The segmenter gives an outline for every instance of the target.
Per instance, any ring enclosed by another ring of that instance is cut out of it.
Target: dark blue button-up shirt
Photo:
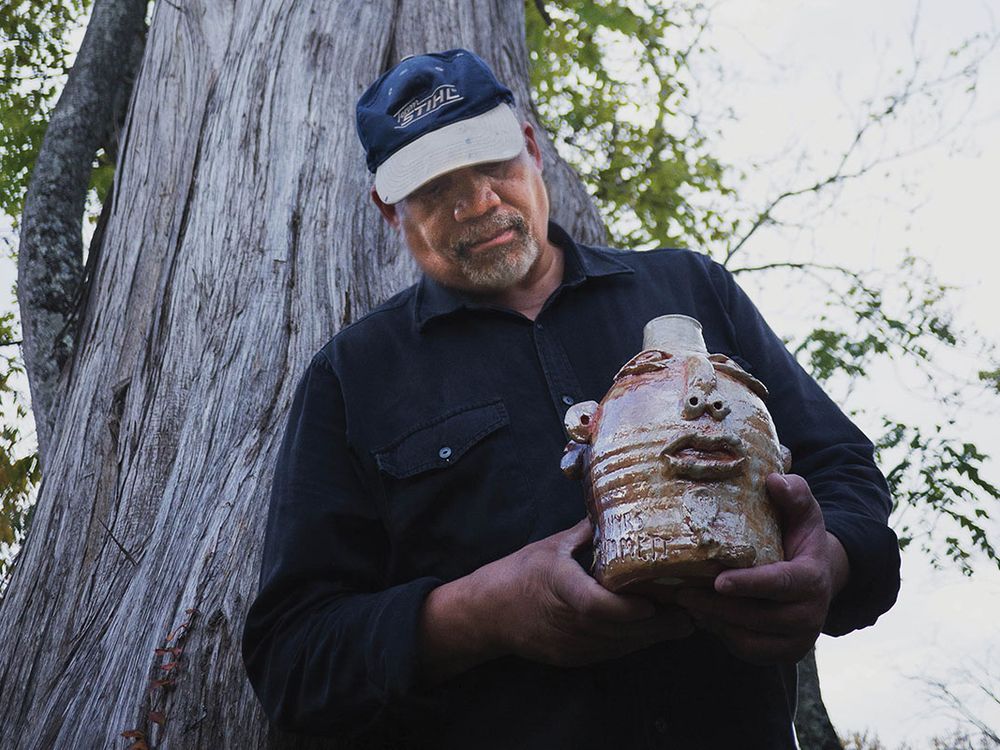
[[[560,474],[564,412],[576,401],[602,399],[618,369],[641,349],[643,325],[656,316],[680,312],[702,321],[708,351],[727,354],[766,384],[778,435],[793,455],[792,471],[805,476],[851,563],[850,583],[832,605],[825,630],[835,635],[870,624],[893,603],[900,579],[897,541],[885,523],[891,503],[884,480],[872,461],[872,445],[800,368],[727,272],[703,255],[677,249],[634,253],[577,245],[555,224],[549,236],[565,253],[564,279],[534,321],[510,310],[477,303],[426,278],[339,333],[311,362],[297,390],[275,474],[258,597],[250,611],[244,637],[244,655],[251,680],[270,717],[283,727],[312,734],[368,733],[391,747],[537,748],[776,748],[793,747],[794,668],[760,667],[738,661],[714,637],[701,633],[594,666],[564,670],[510,656],[482,665],[435,689],[416,685],[418,617],[429,590],[577,522],[585,513],[581,486]]]

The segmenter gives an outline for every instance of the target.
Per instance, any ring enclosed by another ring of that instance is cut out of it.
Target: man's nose
[[[486,176],[473,173],[460,185],[454,206],[454,217],[456,222],[463,222],[481,217],[499,206],[502,201],[493,189],[491,181]]]
[[[716,421],[722,421],[730,412],[730,408],[719,392],[717,377],[713,366],[707,361],[700,358],[689,358],[686,368],[686,381],[682,404],[682,418],[686,420],[694,420],[706,413]]]

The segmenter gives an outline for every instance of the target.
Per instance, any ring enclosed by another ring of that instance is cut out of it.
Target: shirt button
[[[575,402],[574,398],[568,395],[563,395],[561,399],[564,404],[568,406],[572,406]]]
[[[450,458],[452,454],[452,449],[446,446],[439,449],[438,455],[441,459],[446,460]]]

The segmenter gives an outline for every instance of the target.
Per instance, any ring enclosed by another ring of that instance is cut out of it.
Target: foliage
[[[31,169],[42,141],[50,113],[70,67],[74,35],[80,28],[92,0],[0,0],[0,127],[0,211],[15,220],[19,216]]]
[[[956,730],[953,737],[934,745],[935,750],[979,750],[983,748],[1000,748],[1000,726],[996,722],[1000,705],[1000,674],[992,650],[988,649],[973,661],[954,667],[947,677],[924,677],[920,678],[929,697],[946,711],[946,715],[955,720],[962,731]],[[978,744],[972,744],[978,738]]]
[[[846,285],[828,282],[827,308],[818,318],[816,327],[798,342],[793,351],[817,380],[828,384],[836,378],[864,379],[873,377],[873,367],[884,361],[903,363],[914,379],[922,374],[924,387],[932,391],[940,421],[928,427],[897,419],[884,412],[875,416],[883,432],[875,442],[876,457],[885,472],[894,499],[893,522],[903,550],[915,540],[933,565],[953,564],[966,575],[972,575],[975,551],[1000,566],[1000,558],[987,530],[1000,498],[1000,489],[981,475],[990,458],[974,444],[954,435],[955,420],[947,418],[948,411],[988,397],[981,387],[943,371],[939,363],[956,350],[973,351],[977,361],[996,361],[995,348],[974,331],[958,329],[948,304],[954,291],[936,280],[929,265],[907,253],[897,272],[888,277],[840,268],[816,267],[805,269],[812,273],[835,272]],[[989,382],[982,372],[978,379]],[[845,325],[845,310],[850,311]]]
[[[888,354],[930,363],[938,344],[954,347],[959,343],[953,326],[951,313],[946,306],[950,289],[934,280],[932,269],[923,261],[907,253],[891,278],[877,278],[842,268],[825,268],[814,266],[809,271],[835,270],[850,282],[844,290],[833,284],[827,284],[832,302],[819,317],[817,327],[800,341],[794,351],[818,381],[824,382],[838,374],[862,378],[866,377],[872,361]],[[841,328],[844,309],[849,311],[850,331]],[[746,269],[735,269],[736,274]]]
[[[965,575],[972,575],[971,551],[978,550],[999,565],[998,551],[989,538],[987,527],[990,516],[986,500],[1000,500],[1000,489],[982,477],[979,471],[988,458],[974,444],[943,436],[943,425],[937,425],[927,432],[915,426],[884,419],[886,431],[876,446],[890,486],[896,499],[897,527],[901,547],[905,548],[916,538],[935,566],[940,566],[942,558],[952,560]],[[936,527],[936,522],[947,519],[952,530],[942,538]],[[903,513],[900,509],[921,508],[932,511],[915,516]]]
[[[867,731],[862,733],[856,732],[851,733],[845,738],[840,741],[845,750],[888,750],[878,737],[877,735],[870,736]]]
[[[947,735],[931,737],[925,747],[931,750],[995,750],[997,744],[993,742],[986,736],[982,734],[971,734],[967,731],[960,729],[956,729]],[[842,742],[844,750],[891,750],[875,735],[871,735],[867,732],[861,733],[855,732],[848,735]],[[908,743],[902,743],[893,750],[918,750]]]
[[[701,4],[666,4],[651,0],[620,3],[595,0],[552,0],[526,4],[526,28],[533,93],[540,121],[555,138],[561,155],[577,170],[600,209],[616,244],[632,247],[706,246],[732,234],[735,225],[711,209],[695,210],[688,200],[695,194],[725,195],[730,192],[723,179],[725,169],[709,152],[695,115],[684,110],[689,103],[689,57],[703,50],[699,39],[709,17]]]
[[[92,0],[0,0],[0,211],[16,229],[31,172],[44,136],[50,114],[71,66],[75,46]],[[13,551],[24,536],[31,517],[33,491],[40,480],[40,468],[37,453],[23,446],[22,426],[27,416],[23,396],[14,383],[24,372],[16,342],[18,327],[15,312],[0,313],[0,590],[8,573]],[[110,184],[113,167],[105,157],[99,157],[92,178],[92,185],[101,201]]]
[[[959,335],[946,308],[948,293],[914,257],[907,256],[892,280],[846,268],[794,260],[741,267],[746,243],[760,228],[780,224],[779,205],[861,176],[887,159],[875,159],[853,167],[851,161],[868,135],[918,97],[935,97],[944,86],[975,89],[975,39],[952,53],[957,71],[929,80],[906,78],[895,93],[872,105],[837,167],[829,174],[784,191],[750,214],[736,210],[739,191],[730,185],[733,173],[712,156],[697,112],[691,112],[690,60],[706,51],[701,35],[711,19],[701,3],[662,4],[653,0],[527,0],[526,14],[533,92],[540,119],[556,139],[560,152],[579,172],[603,214],[616,243],[633,247],[685,245],[713,250],[737,274],[786,268],[824,279],[831,292],[827,309],[819,313],[814,329],[792,347],[817,380],[868,377],[874,362],[901,358],[932,370],[943,349],[966,347],[974,335]],[[882,415],[884,432],[875,445],[897,499],[901,546],[917,539],[933,561],[951,560],[970,573],[970,554],[975,549],[1000,564],[985,528],[1000,491],[980,476],[988,457],[976,446],[949,436],[947,421],[930,429]],[[0,25],[0,210],[16,222],[29,176],[56,95],[70,65],[74,35],[81,26],[92,0],[1,0]],[[0,460],[0,541],[10,544],[29,517],[27,498],[39,478],[37,457],[12,458],[20,440],[16,421],[6,420],[0,436],[5,453]],[[114,163],[99,154],[92,181],[99,201],[109,187]],[[17,397],[8,380],[21,369],[15,356],[0,357],[0,396]],[[977,375],[984,388],[1000,394],[1000,370],[991,351],[984,354],[989,365]],[[906,508],[933,510],[912,521]],[[729,207],[698,198],[730,197]],[[943,538],[934,525],[943,519],[949,527]],[[15,322],[9,313],[1,322],[9,329]],[[13,402],[14,414],[23,414],[23,406]],[[958,401],[957,391],[942,399]],[[890,288],[896,301],[886,303]]]
[[[902,363],[924,373],[940,407],[940,423],[930,428],[881,412],[868,417],[884,430],[876,442],[876,458],[886,468],[897,507],[893,516],[903,548],[916,538],[935,566],[951,560],[968,575],[975,551],[1000,565],[1000,558],[985,529],[1000,500],[1000,490],[981,476],[989,457],[975,445],[952,435],[953,421],[944,414],[972,397],[969,384],[940,369],[952,353],[972,350],[989,367],[978,372],[979,387],[1000,393],[1000,370],[995,352],[976,331],[955,325],[949,306],[953,291],[937,282],[929,266],[907,252],[890,275],[795,258],[755,263],[753,241],[763,229],[781,228],[784,209],[791,203],[818,198],[943,138],[949,126],[920,129],[928,141],[895,152],[871,154],[867,143],[884,139],[886,127],[917,106],[940,111],[940,102],[956,92],[974,95],[979,65],[997,46],[997,36],[983,33],[965,41],[934,70],[926,60],[915,60],[912,69],[899,71],[893,92],[865,102],[854,133],[830,168],[785,187],[754,209],[742,200],[739,176],[712,157],[697,113],[688,112],[692,99],[691,62],[706,50],[701,35],[710,22],[708,11],[701,3],[609,2],[602,0],[528,0],[526,10],[532,81],[540,118],[554,136],[561,155],[576,168],[600,208],[615,242],[630,247],[687,245],[709,252],[737,275],[787,271],[818,281],[825,292],[811,331],[791,346],[797,357],[820,383],[848,380],[849,390],[885,362]]]
[[[3,421],[0,427],[0,583],[7,577],[11,548],[20,542],[30,521],[32,492],[40,479],[40,471],[36,452],[23,455],[18,445],[21,440],[20,427],[27,415],[10,380],[24,372],[16,357],[0,354],[0,404],[3,408]],[[0,343],[12,341],[16,333],[14,315],[8,312],[0,315]]]

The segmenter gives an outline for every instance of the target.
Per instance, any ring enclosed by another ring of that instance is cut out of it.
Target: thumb
[[[810,549],[814,549],[816,540],[825,537],[825,524],[822,512],[805,479],[797,475],[770,474],[766,479],[767,490],[773,505],[779,516],[785,559],[790,561]]]
[[[785,525],[792,523],[800,523],[813,515],[821,515],[818,503],[814,498],[806,480],[800,476],[792,474],[785,475],[773,473],[766,476],[766,489],[774,507],[782,518]]]
[[[593,527],[588,517],[584,517],[583,519],[573,526],[561,532],[556,535],[562,545],[564,545],[571,551],[591,542],[593,537]]]

